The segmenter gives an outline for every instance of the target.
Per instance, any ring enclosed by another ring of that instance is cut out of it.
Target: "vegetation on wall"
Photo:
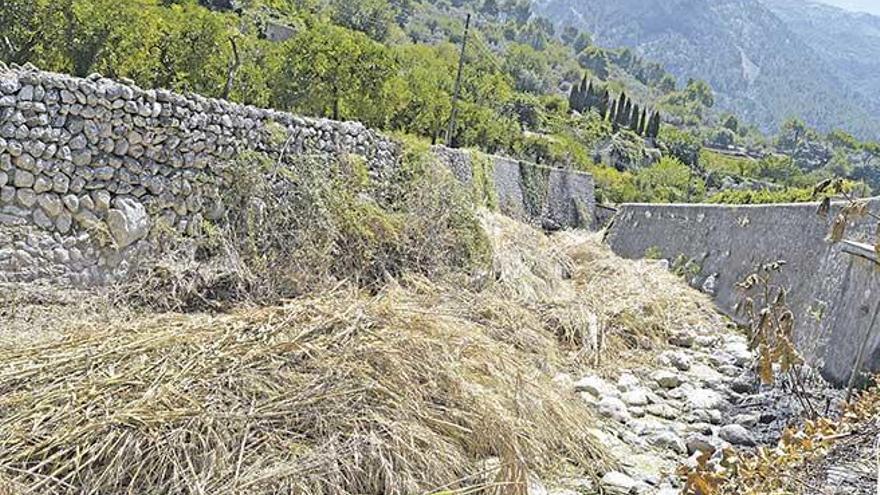
[[[529,163],[519,162],[519,169],[523,191],[524,203],[529,214],[536,217],[540,216],[546,202],[549,186],[550,169],[543,167],[537,167]]]

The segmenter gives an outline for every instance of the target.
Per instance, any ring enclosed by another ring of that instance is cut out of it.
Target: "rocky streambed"
[[[587,375],[571,383],[577,392],[602,417],[603,424],[594,427],[594,433],[621,463],[621,470],[607,473],[600,481],[601,492],[609,494],[655,494],[670,495],[681,493],[682,483],[675,470],[682,464],[694,464],[702,452],[710,454],[710,464],[720,462],[725,448],[748,449],[763,445],[776,445],[784,428],[804,413],[802,404],[781,385],[772,386],[762,385],[753,370],[756,357],[749,349],[746,337],[736,330],[711,330],[681,333],[670,339],[671,348],[657,355],[653,364],[630,370],[621,370],[614,376]]]

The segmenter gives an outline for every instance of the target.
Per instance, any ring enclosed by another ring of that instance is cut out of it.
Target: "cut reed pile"
[[[93,494],[151,493],[160,494],[403,494],[493,488],[499,493],[524,493],[521,483],[535,474],[545,479],[561,472],[598,475],[615,465],[588,431],[597,423],[573,392],[553,381],[559,371],[580,372],[596,355],[621,356],[629,350],[661,345],[669,333],[689,326],[717,324],[707,300],[655,265],[618,260],[592,236],[572,233],[552,238],[505,218],[485,213],[481,222],[494,251],[491,274],[478,276],[480,283],[429,280],[421,276],[402,275],[379,291],[355,289],[348,284],[269,307],[241,307],[224,314],[146,314],[126,322],[84,324],[61,339],[41,344],[0,347],[0,477],[36,493]],[[503,467],[488,477],[481,470],[486,458],[499,457]],[[589,333],[602,332],[609,344],[593,346]]]
[[[682,279],[652,261],[634,261],[619,259],[601,240],[601,234],[578,231],[565,232],[551,237],[500,215],[483,215],[482,221],[493,248],[494,289],[518,301],[523,306],[539,314],[547,328],[553,330],[561,342],[592,363],[612,360],[620,366],[622,356],[638,359],[649,357],[643,351],[661,348],[673,333],[691,329],[702,329],[723,326],[722,319],[707,296],[687,286]]]
[[[444,488],[460,489],[478,482],[478,461],[497,456],[518,468],[544,474],[572,465],[589,474],[610,465],[587,430],[594,422],[574,395],[559,388],[534,362],[559,362],[554,340],[543,334],[543,327],[488,316],[490,304],[465,302],[422,281],[420,290],[389,288],[375,297],[342,290],[272,308],[244,310],[223,316],[175,315],[142,318],[122,327],[86,328],[60,341],[36,347],[0,350],[0,462],[4,475],[40,493],[420,493]],[[498,299],[491,311],[514,309]]]

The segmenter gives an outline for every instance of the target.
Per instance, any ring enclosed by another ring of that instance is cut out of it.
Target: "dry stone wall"
[[[160,226],[193,236],[203,221],[219,218],[224,210],[220,192],[235,178],[229,164],[252,151],[278,157],[359,155],[365,159],[372,181],[386,181],[402,157],[399,143],[358,123],[313,119],[194,95],[141,89],[129,81],[114,81],[96,74],[85,79],[41,71],[28,66],[7,68],[0,62],[0,282],[45,280],[76,285],[100,285],[125,276],[136,262],[162,250],[151,241],[150,233]],[[498,157],[495,178],[504,203],[502,208],[520,219],[568,227],[582,224],[573,206],[576,202],[589,212],[594,199],[590,176],[560,171],[548,172],[548,187],[537,210],[528,210],[512,164]],[[434,150],[441,158],[468,154],[440,148]]]
[[[223,210],[219,193],[223,185],[224,167],[244,150],[296,154],[356,154],[365,157],[372,176],[380,178],[396,165],[398,147],[393,141],[358,124],[302,118],[288,114],[191,95],[181,95],[162,90],[145,90],[96,75],[85,79],[17,67],[0,71],[0,228],[0,276],[8,280],[32,280],[50,277],[79,284],[101,283],[115,275],[124,274],[130,262],[152,247],[144,240],[157,221],[185,233],[198,226],[203,218],[217,218]]]
[[[648,254],[662,257],[683,266],[686,276],[693,285],[712,294],[721,308],[732,314],[741,297],[735,286],[761,264],[781,260],[787,262],[775,281],[789,290],[788,302],[794,311],[797,325],[796,339],[800,350],[819,364],[827,378],[841,385],[848,380],[858,348],[870,326],[872,313],[880,300],[880,272],[873,261],[847,253],[842,244],[832,244],[826,241],[834,214],[819,217],[816,204],[764,205],[754,206],[628,204],[620,207],[608,234],[608,243],[617,254],[630,258],[642,258]],[[873,329],[868,346],[868,369],[880,372],[880,327]],[[866,221],[851,224],[847,235],[849,239],[872,242],[874,225]],[[871,200],[872,211],[880,211],[880,199]]]

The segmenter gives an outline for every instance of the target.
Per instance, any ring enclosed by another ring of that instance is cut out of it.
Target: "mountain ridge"
[[[876,135],[880,130],[880,121],[870,112],[879,105],[859,101],[870,97],[868,91],[854,91],[852,81],[840,78],[840,69],[829,61],[829,54],[821,52],[804,40],[803,21],[795,24],[793,12],[784,17],[775,12],[792,10],[780,5],[769,6],[774,0],[670,0],[548,0],[535,3],[538,11],[560,25],[569,25],[592,32],[597,43],[604,46],[628,46],[645,58],[657,61],[680,79],[698,78],[707,80],[715,90],[719,108],[741,114],[765,131],[775,131],[787,118],[798,117],[821,129],[843,128],[862,137]],[[822,5],[826,9],[845,12],[838,8]]]

